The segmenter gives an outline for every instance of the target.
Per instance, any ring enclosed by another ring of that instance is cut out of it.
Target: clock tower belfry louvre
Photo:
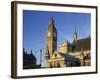
[[[51,59],[49,58],[53,55],[54,51],[58,50],[57,49],[57,30],[56,30],[54,22],[53,17],[51,17],[49,22],[48,27],[46,34],[46,59]]]

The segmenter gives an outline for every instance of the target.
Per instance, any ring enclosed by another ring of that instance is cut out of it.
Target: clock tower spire
[[[46,34],[46,55],[47,55],[46,59],[51,57],[53,54],[55,50],[56,52],[57,48],[57,30],[56,30],[53,17],[51,17],[49,22],[48,27]],[[49,56],[49,57],[48,58],[48,56]]]

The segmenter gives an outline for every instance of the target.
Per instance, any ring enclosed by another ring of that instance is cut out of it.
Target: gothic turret
[[[78,39],[77,33],[75,28],[74,37],[73,42],[76,42]]]

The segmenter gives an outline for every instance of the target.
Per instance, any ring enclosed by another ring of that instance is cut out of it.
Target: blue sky
[[[35,54],[36,51],[38,53],[38,50],[42,49],[40,48],[45,48],[46,46],[46,31],[48,27],[48,22],[49,24],[50,17],[53,17],[55,22],[55,26],[57,30],[57,34],[58,38],[57,43],[59,47],[59,44],[67,40],[70,42],[72,42],[73,38],[73,35],[76,27],[77,34],[78,32],[78,36],[79,40],[81,38],[88,37],[90,34],[90,28],[91,24],[90,26],[91,15],[88,13],[79,13],[71,12],[73,13],[67,12],[57,12],[41,11],[35,11],[27,10],[23,10],[23,45],[24,43],[23,47],[28,51],[32,50],[34,55],[39,56],[39,55],[40,54]]]

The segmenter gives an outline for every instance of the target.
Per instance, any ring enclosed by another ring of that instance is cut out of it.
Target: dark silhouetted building
[[[30,53],[26,53],[28,52],[24,50],[26,49],[23,49],[23,69],[32,69],[40,67],[41,66],[36,64],[37,62],[37,60],[35,56],[33,55],[32,51],[32,49]]]

